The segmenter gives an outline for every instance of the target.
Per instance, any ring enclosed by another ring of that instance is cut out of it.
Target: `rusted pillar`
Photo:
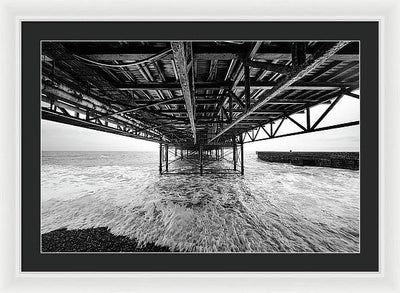
[[[166,172],[168,172],[168,163],[169,149],[168,145],[165,145],[166,153]]]
[[[203,175],[203,148],[201,145],[199,150],[200,154],[200,175]]]
[[[162,175],[162,143],[160,143],[159,156],[159,174]]]
[[[237,156],[236,152],[237,152],[236,148],[236,144],[234,144],[233,149],[233,157],[234,171],[238,170],[237,169]]]
[[[303,64],[306,60],[306,43],[304,42],[296,42],[292,44],[292,66],[294,67],[298,67],[298,66]]]
[[[244,66],[245,88],[245,103],[246,113],[250,108],[250,73],[249,66],[247,65]]]
[[[243,140],[242,138],[240,142],[241,154],[241,175],[244,175],[244,153],[243,148],[244,150],[243,145]]]

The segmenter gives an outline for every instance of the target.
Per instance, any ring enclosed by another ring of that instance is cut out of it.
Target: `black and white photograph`
[[[40,42],[41,159],[40,180],[40,253],[122,253],[130,254],[223,253],[310,254],[360,253],[360,98],[360,80],[361,56],[359,40],[314,40],[302,39],[240,40],[234,39],[208,40],[75,40],[49,39]]]
[[[0,242],[0,292],[9,292],[291,292],[398,292],[400,287],[399,214],[399,122],[400,2],[394,0],[350,1],[235,1],[160,1],[80,0],[58,1],[0,0],[1,61],[0,154],[0,224],[3,238]]]

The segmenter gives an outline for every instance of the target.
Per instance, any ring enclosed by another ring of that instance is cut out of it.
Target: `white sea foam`
[[[303,167],[259,161],[253,153],[246,156],[246,176],[236,175],[158,175],[157,164],[157,154],[119,153],[102,153],[96,156],[86,153],[53,154],[44,156],[42,170],[42,234],[65,226],[69,229],[109,226],[112,233],[137,239],[142,244],[149,242],[170,247],[175,250],[201,252],[358,252],[359,244],[359,171],[312,167]],[[179,161],[170,166],[182,171],[186,168],[185,163]],[[216,168],[226,168],[228,163],[216,163]]]

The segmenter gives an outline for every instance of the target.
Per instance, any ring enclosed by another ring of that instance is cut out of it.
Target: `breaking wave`
[[[118,152],[87,153],[83,152],[44,152],[42,163],[42,234],[59,228],[78,229],[107,226],[114,235],[122,235],[134,238],[143,245],[150,242],[184,252],[359,252],[359,171],[311,167],[302,167],[285,164],[269,163],[258,160],[255,154],[246,154],[246,176],[231,174],[183,175],[158,175],[158,158],[156,153]],[[185,163],[178,160],[173,166],[179,170],[185,169]],[[228,167],[228,162],[219,162],[216,167],[222,169]]]

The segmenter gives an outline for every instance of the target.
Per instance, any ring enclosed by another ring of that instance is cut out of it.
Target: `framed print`
[[[398,144],[395,126],[396,62],[394,28],[397,5],[389,1],[381,6],[367,5],[360,9],[372,17],[338,17],[327,3],[314,9],[331,11],[331,16],[323,19],[305,15],[291,18],[282,17],[282,7],[271,6],[270,17],[227,17],[215,18],[149,17],[150,11],[134,17],[24,17],[8,6],[5,30],[12,28],[18,33],[4,39],[16,40],[14,49],[7,49],[3,56],[13,56],[17,64],[15,104],[4,100],[4,121],[16,121],[16,129],[3,126],[11,139],[4,140],[5,165],[11,164],[4,176],[7,193],[3,218],[16,218],[3,230],[16,240],[2,243],[5,251],[15,251],[17,258],[5,255],[7,289],[28,290],[25,285],[39,279],[69,291],[73,289],[66,279],[83,281],[80,290],[102,290],[140,288],[176,290],[196,284],[198,290],[260,290],[323,291],[352,290],[375,291],[385,288],[392,292],[399,288],[395,278],[398,255],[395,249],[396,230],[391,223],[396,219],[396,148]],[[11,73],[3,79],[10,85],[13,77]],[[5,58],[5,64],[11,64],[12,58]]]
[[[378,271],[378,127],[378,23],[370,22],[167,22],[22,22],[22,89],[23,131],[31,143],[22,145],[24,170],[31,175],[33,166],[37,166],[41,180],[23,174],[22,207],[22,270],[139,271]],[[116,134],[135,140],[134,152],[123,146]],[[40,100],[24,98],[24,93],[38,92],[42,95]],[[283,140],[270,153],[272,139]],[[42,233],[34,233],[35,218]],[[63,30],[68,36],[54,36],[54,27],[59,35]],[[203,35],[192,36],[192,31],[203,31]],[[284,138],[301,136],[306,138],[290,140]],[[104,138],[109,141],[106,149],[102,146]],[[40,73],[37,79],[31,78],[34,72]],[[34,117],[41,118],[35,127]],[[25,197],[24,188],[31,194]],[[31,193],[37,189],[37,198]]]

